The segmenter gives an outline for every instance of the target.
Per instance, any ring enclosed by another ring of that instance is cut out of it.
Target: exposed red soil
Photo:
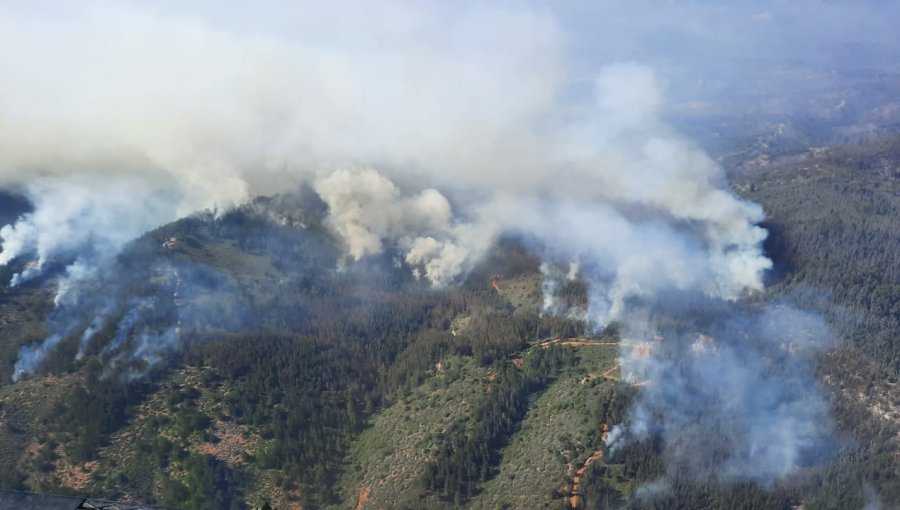
[[[609,429],[608,424],[601,424],[601,443],[594,451],[591,455],[577,471],[573,479],[573,484],[570,499],[570,504],[573,509],[577,508],[579,497],[580,499],[580,487],[583,476],[587,469],[596,461],[602,458],[602,447],[607,437]]]
[[[617,362],[609,369],[601,373],[600,376],[614,381],[618,381],[619,377],[613,373],[621,367],[621,361],[617,359]]]
[[[367,486],[363,486],[360,490],[356,507],[356,510],[363,510],[369,498],[369,490]]]
[[[213,456],[233,466],[243,463],[242,455],[252,451],[248,445],[248,441],[239,434],[235,433],[224,432],[217,435],[219,441],[215,443],[203,443],[197,448],[199,452]]]
[[[299,501],[301,495],[298,489],[292,489],[288,494],[292,501],[290,503],[290,510],[303,510],[303,508]]]
[[[616,381],[620,380],[619,376],[613,373],[621,367],[621,360],[617,360],[616,364],[609,369],[601,373],[600,376],[610,380]],[[631,383],[631,386],[636,387],[641,387],[646,386],[650,384],[650,380],[644,380]],[[593,374],[589,374],[587,379],[592,379],[595,377]]]
[[[87,488],[93,479],[94,474],[100,465],[97,461],[91,461],[80,465],[72,465],[68,464],[60,465],[61,463],[57,465],[57,474],[61,484],[77,491],[82,491]]]
[[[583,338],[567,338],[565,339],[557,339],[545,341],[539,344],[541,348],[546,348],[553,344],[569,346],[614,346],[619,345],[619,342],[598,340]]]

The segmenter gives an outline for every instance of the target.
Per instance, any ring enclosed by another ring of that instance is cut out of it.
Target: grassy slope
[[[616,382],[600,379],[587,379],[586,375],[599,373],[613,367],[618,350],[616,346],[586,346],[579,348],[580,364],[553,384],[535,400],[520,428],[513,436],[503,455],[497,476],[484,485],[482,493],[472,501],[471,508],[561,508],[567,504],[565,496],[570,488],[570,474],[586,459],[599,443],[602,417],[598,415],[602,401],[609,399]]]
[[[542,276],[537,273],[525,273],[514,277],[506,278],[498,278],[495,280],[497,285],[500,289],[499,293],[516,309],[539,310],[541,305],[542,296],[541,289]]]
[[[467,420],[480,399],[484,397],[490,381],[489,369],[477,366],[471,358],[452,356],[443,360],[432,376],[408,395],[397,398],[392,404],[371,418],[371,427],[361,434],[348,453],[348,467],[339,485],[344,507],[355,507],[361,494],[367,499],[367,508],[401,507],[421,507],[422,487],[418,482],[434,453],[432,437],[449,428],[452,423]]]
[[[58,384],[60,378],[37,378],[14,386],[8,380],[0,382],[0,458],[5,462],[0,467],[0,477],[4,476],[8,468],[12,467],[22,455],[32,436],[28,433],[44,413],[48,412],[55,400],[57,393],[64,393],[68,385]],[[22,345],[43,339],[46,335],[42,314],[48,307],[49,295],[37,289],[13,289],[3,286],[0,290],[0,374],[11,374],[19,349]]]
[[[578,346],[580,362],[532,401],[528,414],[504,451],[497,475],[483,486],[482,492],[468,504],[473,508],[558,508],[566,504],[571,474],[599,444],[601,419],[599,415],[600,403],[609,398],[616,383],[599,378],[589,379],[587,374],[598,374],[613,366],[618,352],[616,346]],[[454,422],[465,421],[490,382],[489,369],[476,366],[471,358],[452,356],[441,363],[441,369],[409,395],[403,396],[372,418],[370,427],[360,436],[349,453],[347,470],[341,484],[342,508],[355,508],[362,497],[366,508],[418,508],[439,503],[426,497],[418,482],[433,454],[433,437]]]

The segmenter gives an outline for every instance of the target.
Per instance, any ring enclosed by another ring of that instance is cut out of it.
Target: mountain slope
[[[888,505],[900,502],[896,356],[896,275],[897,144],[889,140],[867,145],[819,150],[732,169],[736,187],[769,210],[770,252],[777,261],[768,298],[789,299],[823,311],[849,342],[819,359],[820,379],[831,389],[838,432],[846,437],[825,467],[805,469],[797,480],[772,490],[749,481],[723,486],[679,479],[647,496],[664,472],[664,449],[654,437],[608,452],[600,440],[605,429],[625,421],[629,404],[642,389],[618,381],[615,327],[603,338],[586,337],[586,324],[574,319],[541,314],[542,282],[538,261],[521,242],[506,239],[460,285],[436,291],[396,267],[390,254],[350,264],[322,223],[323,205],[303,196],[260,199],[222,215],[200,214],[157,229],[130,244],[67,317],[55,317],[52,302],[57,272],[23,287],[3,288],[0,303],[4,381],[0,387],[0,452],[11,461],[0,464],[1,487],[158,503],[187,508],[243,507],[268,502],[278,508],[381,508],[388,507],[571,508],[574,477],[579,477],[577,505],[588,507],[730,508],[739,500],[751,508],[857,508],[867,503],[872,486]],[[63,322],[75,324],[37,366],[37,374],[14,383],[9,379],[21,347],[41,340]],[[585,283],[575,281],[558,290],[559,305],[570,311],[584,309]],[[81,339],[99,316],[102,324],[86,344]],[[830,301],[808,289],[832,289]]]

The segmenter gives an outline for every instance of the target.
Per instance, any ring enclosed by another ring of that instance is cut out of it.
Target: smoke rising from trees
[[[438,287],[460,282],[502,234],[519,235],[549,263],[573,264],[590,289],[587,319],[600,326],[616,319],[628,324],[635,340],[650,341],[660,331],[633,313],[634,304],[665,305],[671,296],[690,296],[703,302],[726,303],[763,289],[763,274],[772,265],[762,252],[764,211],[730,192],[721,167],[664,120],[666,86],[653,70],[623,55],[591,70],[587,79],[573,71],[569,45],[577,38],[546,8],[473,6],[428,8],[390,3],[374,15],[387,23],[363,22],[359,11],[344,19],[329,9],[300,8],[334,21],[334,33],[311,28],[301,33],[242,29],[201,16],[95,4],[62,17],[12,7],[0,9],[0,184],[20,188],[35,209],[0,231],[0,265],[20,259],[31,263],[9,283],[17,284],[42,273],[49,260],[63,261],[66,268],[59,276],[57,307],[72,307],[79,299],[78,287],[113,259],[127,242],[154,227],[201,209],[225,209],[253,197],[309,184],[328,207],[326,225],[343,246],[348,262],[389,251],[419,277]],[[802,345],[799,357],[781,347],[827,336],[820,332],[771,329],[769,311],[747,322],[748,334],[732,324],[743,319],[723,304],[723,315],[699,328],[715,339],[714,353],[695,363],[694,331],[671,337],[636,371],[653,382],[633,412],[632,435],[649,432],[647,414],[664,414],[663,435],[672,440],[673,460],[681,457],[673,431],[695,422],[686,413],[703,413],[730,438],[741,435],[725,467],[752,461],[772,467],[756,472],[722,470],[723,474],[775,480],[791,472],[803,449],[827,433],[827,406],[817,396],[807,354],[820,349]],[[161,356],[176,343],[172,331],[134,331],[127,319],[141,314],[141,304],[119,321],[117,342],[133,336],[146,356]],[[32,372],[72,325],[68,323],[39,345],[23,347],[15,377]],[[712,390],[707,399],[688,397],[695,386]],[[731,401],[732,422],[713,409]],[[751,13],[763,24],[774,14]],[[100,329],[106,319],[83,318]],[[814,395],[789,393],[806,385]],[[166,349],[147,347],[156,340]]]

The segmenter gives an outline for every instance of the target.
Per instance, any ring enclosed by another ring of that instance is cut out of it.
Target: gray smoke
[[[610,2],[606,9],[576,2],[557,9],[528,5],[382,3],[379,7],[340,2],[334,7],[289,3],[270,13],[250,6],[146,7],[90,3],[53,16],[19,4],[0,8],[0,184],[22,187],[35,209],[0,231],[0,264],[25,264],[12,285],[40,276],[53,263],[62,265],[49,338],[21,350],[14,378],[34,372],[45,355],[82,327],[78,356],[84,356],[95,332],[112,327],[117,333],[104,354],[118,364],[136,358],[152,364],[178,345],[178,329],[147,330],[139,324],[155,303],[140,301],[116,310],[85,292],[129,241],[154,227],[201,209],[220,211],[256,196],[310,185],[328,207],[326,225],[343,246],[347,263],[385,252],[395,253],[411,273],[437,287],[459,283],[502,234],[521,235],[552,268],[568,267],[589,286],[588,309],[576,311],[598,327],[615,320],[626,324],[630,342],[622,353],[626,376],[647,383],[620,440],[657,432],[666,438],[673,467],[688,463],[687,472],[706,477],[710,469],[690,464],[706,428],[721,431],[718,476],[771,480],[790,474],[828,431],[827,406],[817,392],[810,358],[827,344],[820,322],[788,307],[747,313],[732,303],[763,291],[763,274],[772,264],[761,252],[763,209],[731,193],[720,165],[666,122],[665,82],[683,100],[689,91],[720,92],[745,77],[721,68],[704,75],[701,62],[724,63],[759,37],[771,42],[791,18],[824,22],[858,10],[811,1],[803,17],[784,1],[742,5],[734,11],[640,2]],[[647,307],[665,310],[685,301],[716,312],[703,324],[681,330],[658,327]],[[571,276],[547,269],[547,312],[554,312],[553,288]],[[710,57],[664,56],[682,46]],[[897,32],[886,26],[868,33],[889,40]],[[666,80],[634,59],[650,62],[664,71]],[[792,56],[816,55],[816,51],[798,48]]]
[[[107,306],[99,310],[89,326],[85,329],[80,338],[78,350],[75,359],[80,360],[85,356],[87,347],[92,338],[103,328],[107,325],[110,318],[111,308]]]
[[[516,232],[531,238],[548,255],[593,268],[588,275],[599,299],[592,304],[591,319],[604,323],[620,314],[627,298],[650,295],[665,289],[698,290],[708,295],[732,300],[747,290],[761,290],[763,273],[771,264],[759,251],[766,232],[754,225],[764,217],[759,206],[740,200],[725,188],[723,172],[709,157],[658,120],[661,91],[653,72],[635,64],[617,64],[604,69],[596,79],[595,107],[563,130],[562,137],[541,156],[546,167],[532,171],[498,162],[485,177],[466,182],[464,173],[456,183],[446,186],[460,209],[452,212],[449,200],[432,188],[405,197],[394,182],[372,169],[340,170],[318,177],[314,186],[329,207],[329,224],[345,243],[352,257],[381,252],[386,243],[403,250],[407,263],[418,268],[437,287],[464,276],[502,233]]]
[[[612,431],[607,442],[615,450],[623,441],[641,439],[655,433],[663,437],[670,475],[703,480],[749,480],[772,483],[794,473],[803,466],[815,465],[827,455],[833,432],[827,402],[820,391],[814,372],[814,355],[831,346],[832,340],[824,320],[783,303],[756,310],[744,310],[725,304],[703,303],[706,308],[720,308],[712,314],[694,311],[691,316],[700,318],[675,327],[657,329],[662,337],[641,342],[629,341],[623,349],[622,372],[627,382],[641,383],[640,396],[626,423]]]
[[[553,315],[566,316],[573,318],[584,318],[588,311],[579,303],[561,302],[557,296],[561,286],[569,282],[578,282],[580,265],[577,261],[569,263],[567,267],[561,265],[549,263],[545,261],[539,267],[542,277],[542,312]]]
[[[76,174],[50,177],[33,177],[27,183],[23,193],[34,205],[34,211],[25,214],[14,223],[0,228],[0,265],[6,265],[16,258],[27,258],[30,262],[25,270],[14,275],[10,284],[18,285],[40,274],[48,261],[70,260],[57,292],[57,305],[69,298],[68,294],[77,282],[94,278],[97,267],[114,258],[128,241],[163,222],[177,219],[176,198],[168,187],[144,176],[124,173],[115,175]]]
[[[54,333],[38,344],[24,346],[20,349],[17,362],[14,367],[12,378],[14,382],[20,380],[23,376],[34,372],[43,360],[49,353],[53,349],[62,341],[65,335],[72,331],[70,330],[63,333]]]

